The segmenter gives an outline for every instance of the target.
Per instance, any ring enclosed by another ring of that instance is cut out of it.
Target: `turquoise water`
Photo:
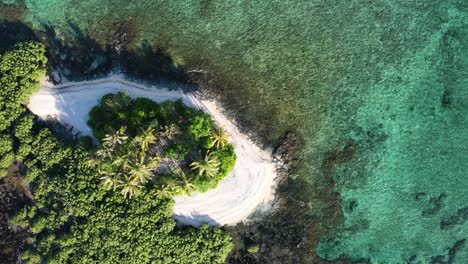
[[[314,192],[303,204],[311,221],[318,219],[323,223],[340,222],[340,214],[330,214],[331,210],[343,213],[344,223],[328,234],[323,233],[317,254],[328,259],[347,257],[354,259],[371,259],[372,263],[427,263],[434,259],[449,261],[449,252],[456,242],[467,238],[468,174],[468,4],[467,0],[411,1],[402,0],[390,1],[217,1],[213,0],[193,1],[25,0],[27,9],[22,18],[38,29],[48,22],[63,37],[71,36],[72,28],[77,28],[102,44],[112,41],[113,27],[119,25],[129,32],[128,49],[136,49],[144,42],[160,47],[173,57],[175,65],[206,70],[211,77],[211,84],[223,92],[227,107],[241,114],[246,125],[264,136],[267,143],[275,142],[286,130],[296,131],[303,137],[302,160],[298,181],[305,178]],[[335,208],[327,199],[325,184],[329,175],[336,181],[335,190],[341,195],[341,208]],[[455,263],[464,263],[468,258],[468,242],[464,242],[450,259]],[[330,167],[332,154],[340,152],[348,154],[347,158],[338,158]],[[354,151],[344,151],[351,145]]]
[[[347,136],[357,142],[359,157],[355,157],[349,164],[339,167],[336,174],[337,188],[341,195],[346,222],[330,239],[319,246],[319,254],[332,259],[343,254],[354,258],[369,257],[376,263],[400,263],[403,259],[415,263],[428,263],[431,256],[446,255],[456,242],[467,238],[468,230],[468,162],[468,81],[467,77],[468,61],[468,22],[466,14],[449,7],[446,11],[446,21],[430,34],[421,47],[404,53],[404,59],[392,66],[387,66],[380,74],[380,80],[371,86],[355,115],[355,128]],[[468,259],[468,245],[465,244],[457,253],[454,263],[465,263]],[[364,167],[359,166],[363,158],[367,159]],[[360,175],[368,175],[363,179]]]

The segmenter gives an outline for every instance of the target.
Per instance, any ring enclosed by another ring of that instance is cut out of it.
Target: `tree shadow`
[[[54,28],[48,24],[43,24],[44,31],[41,32],[42,40],[47,47],[47,55],[49,59],[49,75],[54,83],[59,83],[66,80],[75,81],[94,79],[107,75],[113,67],[113,63],[109,56],[110,52],[108,46],[103,47],[95,40],[91,38],[80,30],[75,24],[69,23],[72,34],[72,40],[64,40],[58,36]]]
[[[197,227],[197,228],[204,224],[207,224],[211,226],[215,226],[219,227],[222,226],[221,224],[210,216],[205,214],[201,214],[197,212],[193,212],[189,215],[173,215],[173,217],[177,222],[177,226],[181,228],[185,226],[190,226]]]
[[[0,53],[4,52],[14,45],[15,43],[23,41],[28,41],[32,40],[37,41],[39,40],[35,32],[29,27],[22,22],[18,21],[10,21],[4,20],[0,22]]]
[[[141,45],[132,50],[123,50],[120,60],[125,69],[127,74],[137,78],[142,77],[148,80],[156,80],[166,82],[187,82],[188,79],[183,69],[176,66],[171,57],[163,50],[159,48],[154,48],[148,41],[144,41]]]
[[[118,23],[111,33],[111,39],[107,44],[103,45],[83,31],[75,23],[67,22],[71,33],[64,37],[59,36],[54,27],[49,24],[41,24],[42,30],[35,30],[19,20],[14,21],[0,20],[0,53],[4,52],[18,42],[31,40],[41,42],[46,46],[48,61],[48,74],[51,81],[55,84],[71,81],[79,81],[95,79],[107,76],[112,72],[122,73],[131,79],[141,82],[148,82],[152,84],[165,83],[169,88],[175,87],[193,91],[194,87],[190,79],[183,68],[177,67],[170,55],[162,49],[152,46],[148,41],[144,41],[138,45],[131,45],[134,41],[128,38],[135,38],[129,27]]]
[[[129,33],[131,29],[121,24],[117,24],[111,33],[111,38],[107,44],[103,45],[83,31],[74,23],[68,22],[71,34],[64,39],[58,36],[56,31],[50,24],[43,24],[44,31],[40,32],[42,41],[48,46],[49,69],[49,75],[54,83],[59,83],[66,80],[73,81],[78,81],[94,79],[109,75],[112,71],[124,74],[133,79],[154,83],[170,83],[172,82],[186,84],[191,82],[185,73],[184,69],[177,67],[171,57],[163,50],[153,46],[146,41],[137,46],[130,47],[133,41],[127,38],[133,38],[133,34]]]

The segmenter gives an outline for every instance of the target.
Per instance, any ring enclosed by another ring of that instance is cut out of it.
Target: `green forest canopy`
[[[32,244],[23,252],[22,257],[27,263],[39,263],[43,261],[47,263],[223,263],[233,246],[231,237],[220,229],[203,226],[199,229],[177,227],[172,216],[173,199],[157,196],[158,188],[142,189],[137,199],[126,199],[118,192],[110,192],[100,183],[98,170],[87,164],[88,157],[96,151],[89,138],[83,138],[75,142],[67,143],[41,124],[25,107],[29,96],[37,90],[39,78],[44,75],[46,65],[45,46],[32,42],[18,44],[0,57],[0,91],[3,99],[0,103],[0,155],[3,172],[12,160],[19,160],[28,168],[24,179],[29,185],[34,196],[34,201],[24,207],[14,219],[15,224],[29,225],[33,231]]]

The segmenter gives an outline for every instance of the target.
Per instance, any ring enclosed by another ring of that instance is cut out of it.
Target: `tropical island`
[[[167,262],[249,264],[344,263],[468,263],[468,73],[468,2],[463,0],[407,1],[216,1],[0,0],[0,260],[1,264],[30,262],[117,263]],[[95,161],[107,138],[125,127],[125,144],[114,147],[112,159],[125,156],[120,147],[134,150],[128,160],[143,156],[135,139],[149,129],[150,124],[137,125],[134,135],[128,124],[119,124],[99,137],[88,124],[91,109],[100,106],[104,95],[128,94],[131,100],[150,99],[160,106],[182,100],[183,105],[208,114],[214,122],[212,132],[224,127],[237,160],[227,176],[205,192],[193,189],[204,176],[190,164],[217,150],[216,145],[209,149],[201,143],[183,157],[173,157],[174,150],[182,150],[188,130],[169,141],[164,136],[166,128],[162,119],[153,127],[156,140],[147,147],[142,164],[152,177],[121,177],[122,172],[136,172],[136,162],[108,165],[111,159]]]
[[[177,227],[174,218],[174,197],[180,197],[183,208],[184,202],[190,204],[191,194],[198,192],[203,199],[203,193],[214,189],[229,175],[239,181],[235,168],[237,158],[234,145],[229,142],[233,124],[220,125],[208,114],[202,110],[185,105],[181,98],[168,100],[162,96],[159,102],[124,91],[108,92],[97,88],[89,91],[103,92],[104,96],[92,99],[99,101],[91,109],[80,107],[89,116],[89,120],[70,117],[79,123],[77,129],[82,135],[77,135],[67,128],[60,133],[51,124],[67,125],[67,120],[47,120],[51,112],[59,104],[46,104],[42,96],[55,94],[45,88],[38,93],[39,83],[43,78],[47,61],[44,46],[33,41],[16,45],[0,57],[1,94],[6,100],[2,101],[1,122],[1,156],[2,176],[9,177],[13,172],[22,175],[30,200],[17,214],[12,221],[17,230],[22,228],[30,237],[20,258],[28,263],[63,263],[68,261],[74,263],[114,263],[118,262],[147,263],[223,263],[233,247],[232,236],[217,227],[210,227],[204,223],[220,225],[222,221],[211,222],[184,216],[181,208],[175,218],[198,227]],[[251,204],[242,204],[241,214],[228,217],[226,222],[243,220],[265,197],[263,189],[271,192],[271,179],[259,190],[253,180],[255,191],[249,194],[262,196]],[[86,129],[79,130],[82,123],[87,123],[92,134],[86,134]],[[245,141],[244,151],[251,152]],[[72,103],[61,97],[62,103]],[[70,105],[70,112],[76,110]],[[245,140],[234,137],[236,141]],[[273,174],[263,173],[269,177]],[[197,207],[190,206],[192,211]],[[56,89],[61,92],[66,89]]]

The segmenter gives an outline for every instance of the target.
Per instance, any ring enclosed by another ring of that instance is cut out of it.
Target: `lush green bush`
[[[203,113],[200,109],[195,116],[190,120],[190,124],[187,129],[188,132],[197,140],[203,139],[203,137],[209,137],[213,128],[214,128],[214,122],[211,117],[207,114]]]
[[[0,100],[0,131],[4,130],[26,110],[24,106],[28,101],[30,96],[38,89],[38,80],[45,75],[47,59],[45,56],[45,46],[34,42],[27,42],[18,44],[0,57],[0,96],[3,100]]]
[[[127,94],[123,93],[119,93],[117,94],[108,94],[104,96],[101,100],[101,104],[93,108],[89,113],[90,117],[88,124],[93,129],[93,133],[95,137],[99,140],[105,137],[106,134],[109,134],[118,129],[128,123],[129,116],[129,106],[131,99]]]
[[[140,128],[150,125],[164,127],[173,124],[177,124],[181,121],[194,114],[194,109],[189,108],[184,105],[181,100],[175,101],[169,101],[159,104],[147,98],[137,98],[133,100],[124,92],[120,92],[116,94],[108,94],[103,97],[99,105],[93,108],[90,112],[90,119],[87,124],[93,129],[94,136],[100,141],[106,134],[110,134],[125,126],[130,136],[136,136],[139,132]]]
[[[235,154],[234,149],[232,145],[228,144],[223,148],[215,150],[212,153],[213,157],[217,158],[220,164],[218,170],[218,171],[214,177],[209,177],[205,175],[195,178],[194,184],[200,192],[205,192],[210,189],[216,188],[219,183],[226,177],[233,168],[235,164],[237,158]]]

